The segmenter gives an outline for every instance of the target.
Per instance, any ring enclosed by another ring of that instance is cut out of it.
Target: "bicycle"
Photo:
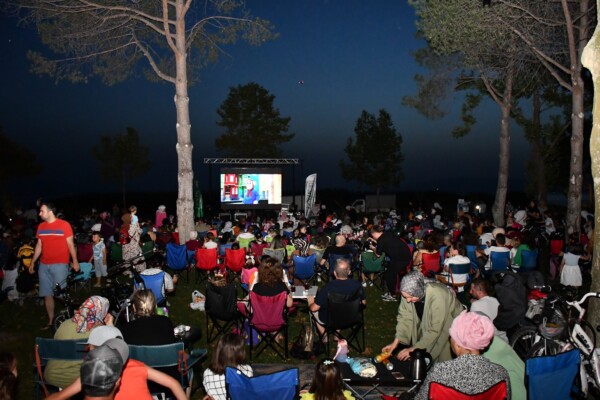
[[[71,272],[66,278],[64,287],[60,284],[56,284],[53,293],[54,298],[63,304],[64,308],[56,314],[52,322],[52,330],[55,332],[63,322],[73,317],[75,311],[81,303],[76,299],[72,298],[70,292],[75,284],[77,279],[81,274],[77,272]]]
[[[560,296],[545,300],[548,304],[545,310],[542,323],[536,326],[528,326],[520,328],[511,337],[510,343],[518,354],[523,358],[523,354],[527,358],[539,356],[554,355],[570,350],[574,348],[579,349],[581,355],[580,374],[581,391],[586,398],[591,387],[596,391],[600,392],[600,349],[595,348],[596,338],[596,331],[584,318],[586,310],[582,305],[591,297],[600,298],[600,292],[591,292],[584,295],[581,299],[570,301]],[[547,315],[549,310],[553,311],[552,315]]]

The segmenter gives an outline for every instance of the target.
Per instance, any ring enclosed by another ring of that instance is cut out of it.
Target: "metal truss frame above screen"
[[[241,165],[255,165],[259,164],[272,165],[296,165],[300,164],[300,159],[292,158],[204,158],[204,164],[218,164]]]

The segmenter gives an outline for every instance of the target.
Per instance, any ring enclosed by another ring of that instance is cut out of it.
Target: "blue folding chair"
[[[167,266],[175,273],[186,271],[186,282],[189,282],[188,256],[186,246],[173,243],[166,243]]]
[[[297,398],[299,387],[299,372],[298,368],[293,368],[269,374],[249,378],[240,371],[234,368],[227,367],[225,373],[225,378],[227,394],[227,398],[231,400],[262,400],[266,399],[289,400],[293,400]]]
[[[502,252],[496,252],[492,251],[489,256],[490,258],[490,269],[486,271],[486,275],[491,275],[496,272],[503,272],[508,270],[510,265],[510,251]]]
[[[151,290],[155,297],[156,297],[157,305],[162,306],[166,301],[165,291],[164,284],[164,276],[165,272],[163,271],[153,275],[138,275],[142,282],[139,282],[134,279],[134,285],[135,289],[146,289]]]
[[[228,242],[230,243],[225,243],[220,245],[219,248],[219,257],[223,258],[224,256],[225,258],[226,251],[227,249],[231,249],[233,244],[233,242]]]
[[[526,360],[526,378],[528,389],[528,400],[562,400],[571,398],[571,389],[579,372],[580,366],[580,352],[577,348],[572,350],[555,355],[549,356],[534,357]]]
[[[536,249],[534,250],[522,250],[521,254],[522,260],[521,265],[518,271],[521,272],[529,272],[537,268],[538,256],[538,250]]]
[[[473,245],[465,245],[465,251],[466,255],[470,260],[472,265],[475,270],[479,270],[480,268],[477,258],[477,255],[476,250],[478,246],[480,250],[484,250],[488,247],[485,245],[479,245],[481,246]]]
[[[293,279],[297,279],[301,281],[303,285],[306,284],[311,284],[317,276],[317,274],[315,271],[316,255],[313,254],[308,256],[304,257],[296,255],[293,256],[293,262],[294,268],[293,275]]]
[[[83,288],[87,288],[88,292],[91,291],[91,282],[92,274],[94,270],[93,264],[88,262],[79,263],[80,269],[78,273],[74,277],[74,287],[77,292]]]

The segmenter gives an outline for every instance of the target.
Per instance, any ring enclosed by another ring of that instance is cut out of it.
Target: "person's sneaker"
[[[362,282],[362,287],[367,287],[367,282]]]
[[[396,300],[396,298],[389,293],[385,293],[381,296],[383,301],[388,302],[395,302]]]

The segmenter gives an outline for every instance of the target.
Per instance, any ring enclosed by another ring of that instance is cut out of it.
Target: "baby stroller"
[[[0,291],[0,302],[7,300],[22,305],[26,294],[34,291],[37,279],[37,273],[31,274],[29,272],[29,267],[30,263],[26,265],[23,261],[23,259],[16,260],[12,259],[3,268],[4,277]],[[32,261],[29,257],[29,262]]]

